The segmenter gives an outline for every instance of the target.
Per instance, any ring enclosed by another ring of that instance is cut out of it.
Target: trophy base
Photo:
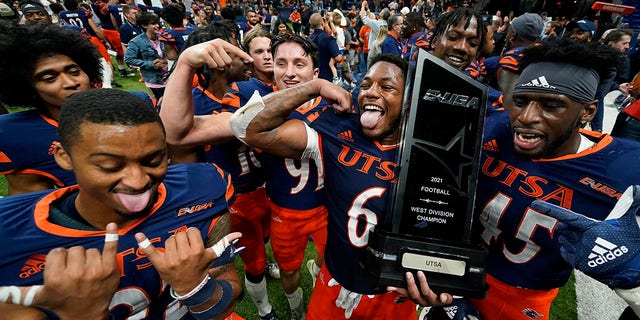
[[[430,243],[394,233],[373,229],[369,234],[369,241],[364,264],[369,272],[378,279],[378,283],[382,286],[406,287],[405,273],[409,271],[415,273],[422,270],[425,274],[430,288],[437,293],[444,293],[473,298],[485,298],[489,287],[485,282],[486,262],[488,252],[486,248],[476,247],[463,247],[456,245],[437,243]]]

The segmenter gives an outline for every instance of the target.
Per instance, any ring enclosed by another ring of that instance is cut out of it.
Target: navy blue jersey
[[[0,164],[0,174],[32,174],[42,176],[52,180],[58,187],[75,184],[76,180],[73,172],[61,168],[55,161],[53,154],[53,144],[58,141],[57,121],[33,109],[0,116]]]
[[[218,217],[225,213],[233,198],[233,192],[228,175],[212,164],[182,164],[170,166],[165,180],[159,187],[156,201],[150,214],[119,230],[118,261],[121,275],[119,288],[110,304],[110,313],[117,319],[166,319],[192,319],[186,308],[170,297],[168,288],[149,261],[138,247],[134,234],[142,231],[156,247],[162,247],[166,239],[179,230],[194,227],[200,230],[204,242]],[[37,192],[0,199],[0,238],[5,248],[0,253],[0,285],[28,286],[42,284],[45,256],[50,250],[60,247],[69,248],[80,244],[85,248],[97,248],[102,251],[105,231],[93,231],[73,229],[54,224],[49,220],[52,206],[60,209],[60,200],[77,193],[77,185],[52,191]]]
[[[494,112],[487,115],[480,167],[479,187],[475,206],[480,212],[481,238],[490,245],[490,255],[488,261],[488,271],[492,276],[510,285],[524,288],[544,290],[563,286],[573,269],[562,259],[556,239],[552,239],[558,220],[532,210],[529,206],[533,200],[540,199],[589,216],[598,220],[603,220],[627,187],[640,182],[640,168],[636,165],[640,157],[640,144],[622,139],[615,139],[608,135],[589,131],[580,132],[597,145],[579,153],[554,159],[529,160],[517,156],[513,148],[513,137],[508,118],[508,112]]]
[[[275,87],[265,83],[254,77],[252,77],[245,81],[238,81],[231,84],[224,96],[221,102],[226,108],[233,109],[235,108],[234,112],[248,102],[251,97],[257,89],[260,96],[263,97],[275,91]]]
[[[230,173],[233,178],[234,185],[238,186],[247,184],[251,184],[255,186],[261,185],[264,180],[260,162],[252,149],[236,139],[230,141],[218,144],[205,146],[204,151],[205,161],[217,164],[226,171]],[[221,104],[221,100],[217,99],[214,95],[200,86],[192,90],[194,107],[194,113],[197,115],[202,115],[226,112],[234,112],[238,109],[233,107],[230,108]]]
[[[325,263],[332,276],[344,287],[351,291],[363,294],[372,294],[386,292],[385,288],[376,291],[376,280],[369,277],[359,264],[365,253],[370,229],[386,220],[389,194],[397,181],[397,146],[384,146],[375,141],[371,141],[363,135],[358,115],[338,115],[328,109],[309,125],[319,133],[319,144],[325,171],[325,186],[327,195],[325,203],[329,213],[328,220],[328,234],[325,252]]]
[[[73,10],[74,11],[65,10],[59,13],[60,18],[64,24],[69,24],[77,26],[83,28],[87,33],[93,37],[97,37],[97,35],[91,27],[88,21],[92,19],[93,13],[89,10],[83,9]]]
[[[267,153],[263,153],[260,158],[261,162],[264,166],[266,175],[266,192],[269,199],[279,206],[284,208],[300,210],[312,209],[320,206],[324,204],[324,196],[323,183],[324,175],[322,163],[316,164],[315,161],[308,159],[297,160],[273,156]],[[324,100],[318,98],[307,107],[299,107],[290,114],[289,119],[298,119],[308,123],[313,122],[328,105]]]
[[[127,18],[124,17],[123,9],[124,5],[116,4],[108,4],[107,6],[107,10],[110,15],[114,18],[117,24],[116,29],[117,31],[119,27],[123,25],[123,21]]]
[[[123,18],[123,23],[120,28],[119,31],[121,39],[122,44],[128,44],[129,41],[134,38],[138,35],[144,33],[144,32],[141,27],[131,24],[128,20],[124,19]]]
[[[137,4],[137,6],[138,10],[142,13],[147,12],[154,13],[159,16],[161,16],[160,15],[162,8],[154,6],[147,6],[144,4]]]
[[[111,30],[118,30],[111,20],[111,14],[107,3],[100,0],[93,2],[91,4],[93,11],[100,21],[100,25],[102,29]]]
[[[179,53],[184,47],[185,43],[189,36],[196,28],[192,26],[185,26],[187,27],[179,28],[165,29],[159,36],[159,40],[167,44],[173,45]]]

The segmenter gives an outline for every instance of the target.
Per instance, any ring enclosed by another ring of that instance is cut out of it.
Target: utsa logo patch
[[[214,204],[212,200],[207,202],[191,206],[179,208],[177,216],[179,217],[187,214],[191,214],[207,209],[212,208]]]
[[[19,276],[22,280],[30,277],[43,271],[45,266],[46,256],[45,254],[32,254],[27,260],[24,265],[21,269]]]

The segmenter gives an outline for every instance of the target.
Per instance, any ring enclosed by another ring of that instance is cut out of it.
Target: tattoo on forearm
[[[229,212],[226,212],[220,217],[208,235],[205,245],[207,247],[211,247],[225,236],[230,233],[231,227],[231,220]]]
[[[290,113],[304,103],[316,97],[317,95],[312,94],[311,85],[307,83],[299,86],[276,92],[265,97],[264,101],[265,107],[261,112],[257,114],[252,123],[261,128],[270,129],[275,128],[284,122],[288,117]]]

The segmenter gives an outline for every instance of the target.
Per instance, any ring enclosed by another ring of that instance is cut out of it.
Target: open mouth
[[[543,136],[539,134],[531,133],[518,132],[514,131],[514,145],[519,148],[527,150],[535,148],[542,142]]]

